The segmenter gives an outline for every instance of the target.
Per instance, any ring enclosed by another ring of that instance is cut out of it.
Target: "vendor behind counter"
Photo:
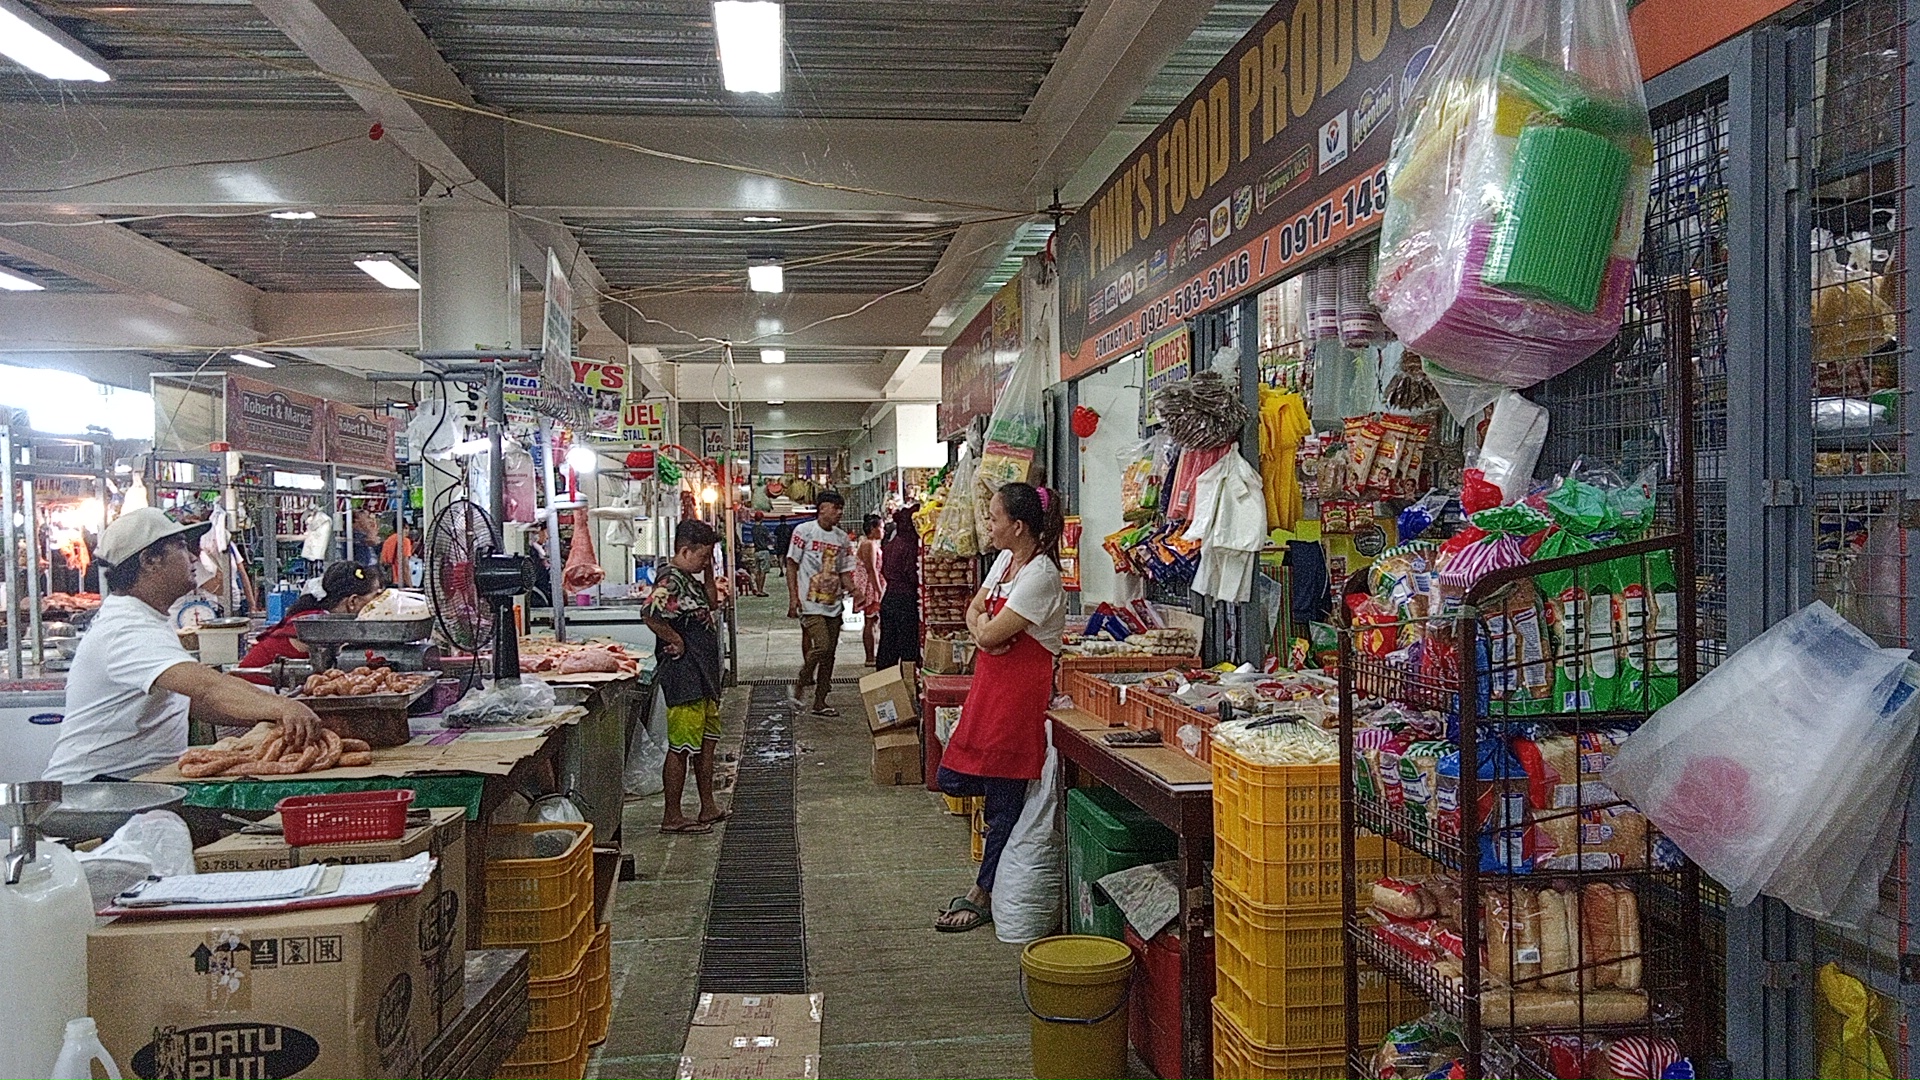
[[[377,571],[355,563],[339,562],[328,567],[319,582],[317,595],[312,591],[305,592],[294,601],[281,621],[268,629],[241,660],[241,668],[268,669],[278,660],[304,660],[309,652],[297,636],[296,620],[321,615],[356,615],[381,588]],[[272,676],[264,672],[251,672],[238,677],[262,685],[272,685]]]
[[[194,551],[208,525],[178,525],[157,508],[140,508],[121,515],[103,533],[95,555],[104,563],[111,594],[104,601],[75,654],[67,679],[64,723],[43,778],[65,782],[130,778],[173,763],[187,748],[189,714],[223,725],[249,726],[262,721],[282,724],[289,747],[303,746],[320,731],[319,719],[305,706],[200,663],[182,647],[166,612],[194,588]]]

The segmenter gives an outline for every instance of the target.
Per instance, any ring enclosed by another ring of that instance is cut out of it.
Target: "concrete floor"
[[[999,943],[989,927],[959,935],[936,934],[930,927],[935,912],[970,883],[974,873],[966,820],[944,813],[939,797],[921,788],[876,787],[870,781],[870,741],[855,682],[865,670],[859,633],[848,628],[842,637],[832,703],[843,715],[833,721],[801,716],[798,807],[810,988],[824,994],[822,1077],[1031,1077],[1027,1018],[1016,987],[1019,947]],[[657,796],[628,801],[625,820],[626,849],[636,856],[640,880],[618,886],[612,952],[614,1002],[610,1034],[589,1065],[590,1077],[673,1077],[693,1006],[707,903],[721,834],[661,836],[657,830],[663,800]],[[801,659],[798,624],[785,618],[784,584],[777,576],[768,582],[773,598],[742,601],[740,687],[726,695],[724,754],[738,745],[750,682],[791,678]]]

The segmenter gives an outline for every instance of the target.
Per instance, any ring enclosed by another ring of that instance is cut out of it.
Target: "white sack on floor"
[[[1057,927],[1062,885],[1063,842],[1057,824],[1060,797],[1057,760],[1050,733],[1041,779],[1029,784],[1025,805],[1008,836],[995,877],[991,905],[996,934],[1001,942],[1023,944],[1051,935]]]

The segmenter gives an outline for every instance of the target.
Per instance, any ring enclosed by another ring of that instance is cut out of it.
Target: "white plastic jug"
[[[0,876],[0,969],[20,991],[7,996],[6,1014],[0,1018],[0,1077],[51,1076],[65,1037],[68,1021],[87,1014],[86,938],[95,923],[89,888],[76,856],[59,844],[45,841],[39,843],[34,858],[22,867],[19,882],[8,886]],[[5,846],[4,833],[0,833],[0,848]]]
[[[92,1063],[99,1060],[109,1080],[122,1080],[122,1075],[115,1061],[99,1041],[96,1023],[90,1016],[68,1021],[64,1041],[49,1080],[93,1080]]]

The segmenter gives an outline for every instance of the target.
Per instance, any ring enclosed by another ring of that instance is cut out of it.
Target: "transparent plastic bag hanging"
[[[1457,373],[1522,388],[1557,374],[1593,354],[1618,332],[1642,234],[1652,150],[1645,98],[1623,0],[1464,0],[1456,8],[1403,112],[1389,166],[1390,197],[1383,228],[1374,298],[1386,323],[1409,349]]]
[[[971,451],[963,448],[952,474],[945,501],[931,539],[931,554],[943,557],[964,557],[978,554],[979,548],[975,530],[975,490],[974,485],[975,465]]]
[[[1902,785],[1886,783],[1887,761],[1906,761],[1920,720],[1920,697],[1911,692],[1916,669],[1903,653],[1881,647],[1818,601],[1769,629],[1656,714],[1623,744],[1606,778],[1611,788],[1638,806],[1676,845],[1729,891],[1732,904],[1747,904],[1764,891],[1793,903],[1819,894],[1807,892],[1811,876],[1823,875],[1843,881],[1877,880],[1865,863],[1882,857],[1886,816],[1905,795]],[[1821,917],[1846,912],[1848,904],[1821,900]]]
[[[974,508],[977,541],[983,551],[988,547],[986,524],[991,497],[1006,483],[1028,480],[1044,434],[1046,420],[1043,393],[1047,382],[1044,350],[1030,346],[1021,353],[998,400],[988,427],[983,450],[974,474]]]

